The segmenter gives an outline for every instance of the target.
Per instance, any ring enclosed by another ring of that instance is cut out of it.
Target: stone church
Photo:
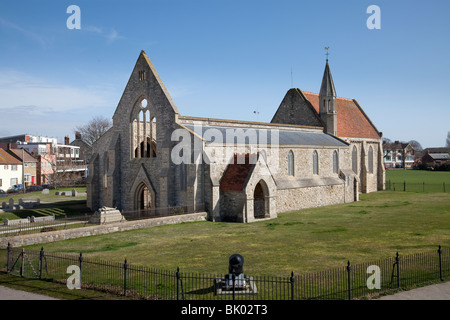
[[[208,220],[219,221],[252,222],[261,219],[275,218],[279,212],[357,201],[360,194],[384,189],[385,177],[383,162],[382,135],[355,99],[338,98],[327,59],[319,94],[307,92],[297,89],[289,89],[269,123],[203,118],[181,115],[146,53],[142,50],[113,116],[113,125],[93,146],[87,183],[87,204],[93,211],[103,206],[116,208],[122,211],[157,210],[161,211],[178,208],[185,212],[207,211]]]

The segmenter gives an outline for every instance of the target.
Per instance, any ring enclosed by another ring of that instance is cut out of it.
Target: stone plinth
[[[118,210],[114,208],[102,207],[99,211],[95,212],[95,214],[90,218],[89,223],[98,224],[106,224],[118,222],[127,221],[126,220],[119,210]]]

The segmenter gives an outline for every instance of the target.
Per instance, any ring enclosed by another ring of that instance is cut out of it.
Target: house
[[[86,176],[86,163],[84,158],[80,153],[80,147],[76,143],[72,145],[68,136],[64,137],[64,144],[58,143],[56,138],[41,136],[37,136],[26,134],[0,138],[0,145],[15,144],[18,148],[27,150],[31,155],[37,159],[37,165],[35,182],[39,185],[44,184],[52,184],[56,181],[60,184],[64,184],[71,185],[79,182],[82,178]]]
[[[70,145],[79,147],[79,155],[80,159],[87,163],[90,158],[92,154],[92,149],[90,145],[89,145],[83,140],[80,132],[76,132],[75,135],[75,140],[73,140],[70,144]]]
[[[113,116],[113,126],[93,144],[87,183],[87,205],[93,210],[106,206],[126,210],[166,210],[174,206],[183,208],[184,212],[207,211],[209,220],[247,222],[276,217],[279,212],[356,201],[360,192],[366,193],[384,189],[385,175],[383,163],[382,136],[356,100],[337,97],[329,65],[327,60],[319,95],[294,88],[288,90],[270,123],[182,116],[146,53],[142,51],[139,56]]]
[[[22,162],[0,147],[0,187],[3,191],[7,191],[11,186],[18,184],[22,184],[23,170]]]
[[[25,149],[21,148],[22,149],[16,148],[11,148],[10,143],[6,151],[18,160],[23,164],[24,175],[24,179],[23,183],[26,187],[37,184],[37,173],[39,161],[33,156]]]
[[[410,169],[414,167],[415,161],[415,155],[416,151],[411,144],[397,141],[391,143],[387,142],[383,142],[384,159],[385,169],[401,168],[405,168]]]
[[[419,160],[418,159],[418,164],[420,164],[424,167],[429,168],[435,168],[443,165],[447,165],[450,164],[450,149],[449,147],[445,147],[439,148],[428,148],[424,149],[422,154]]]

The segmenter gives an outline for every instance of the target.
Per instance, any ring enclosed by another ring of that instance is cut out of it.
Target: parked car
[[[11,186],[7,191],[7,193],[15,193],[22,192],[24,191],[24,187],[23,184],[18,184]]]
[[[0,189],[0,196],[2,196],[7,195],[7,192],[3,191],[5,190]]]
[[[31,185],[33,186],[28,186],[26,189],[27,192],[42,191],[43,187],[42,189],[42,186],[36,185]]]
[[[53,189],[54,189],[54,186],[49,184],[43,184],[42,187],[42,189],[50,189],[48,190]]]

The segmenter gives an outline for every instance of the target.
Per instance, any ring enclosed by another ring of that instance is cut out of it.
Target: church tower
[[[325,132],[337,136],[337,126],[336,103],[336,93],[331,73],[327,58],[319,95],[319,113],[322,120],[325,125]]]

